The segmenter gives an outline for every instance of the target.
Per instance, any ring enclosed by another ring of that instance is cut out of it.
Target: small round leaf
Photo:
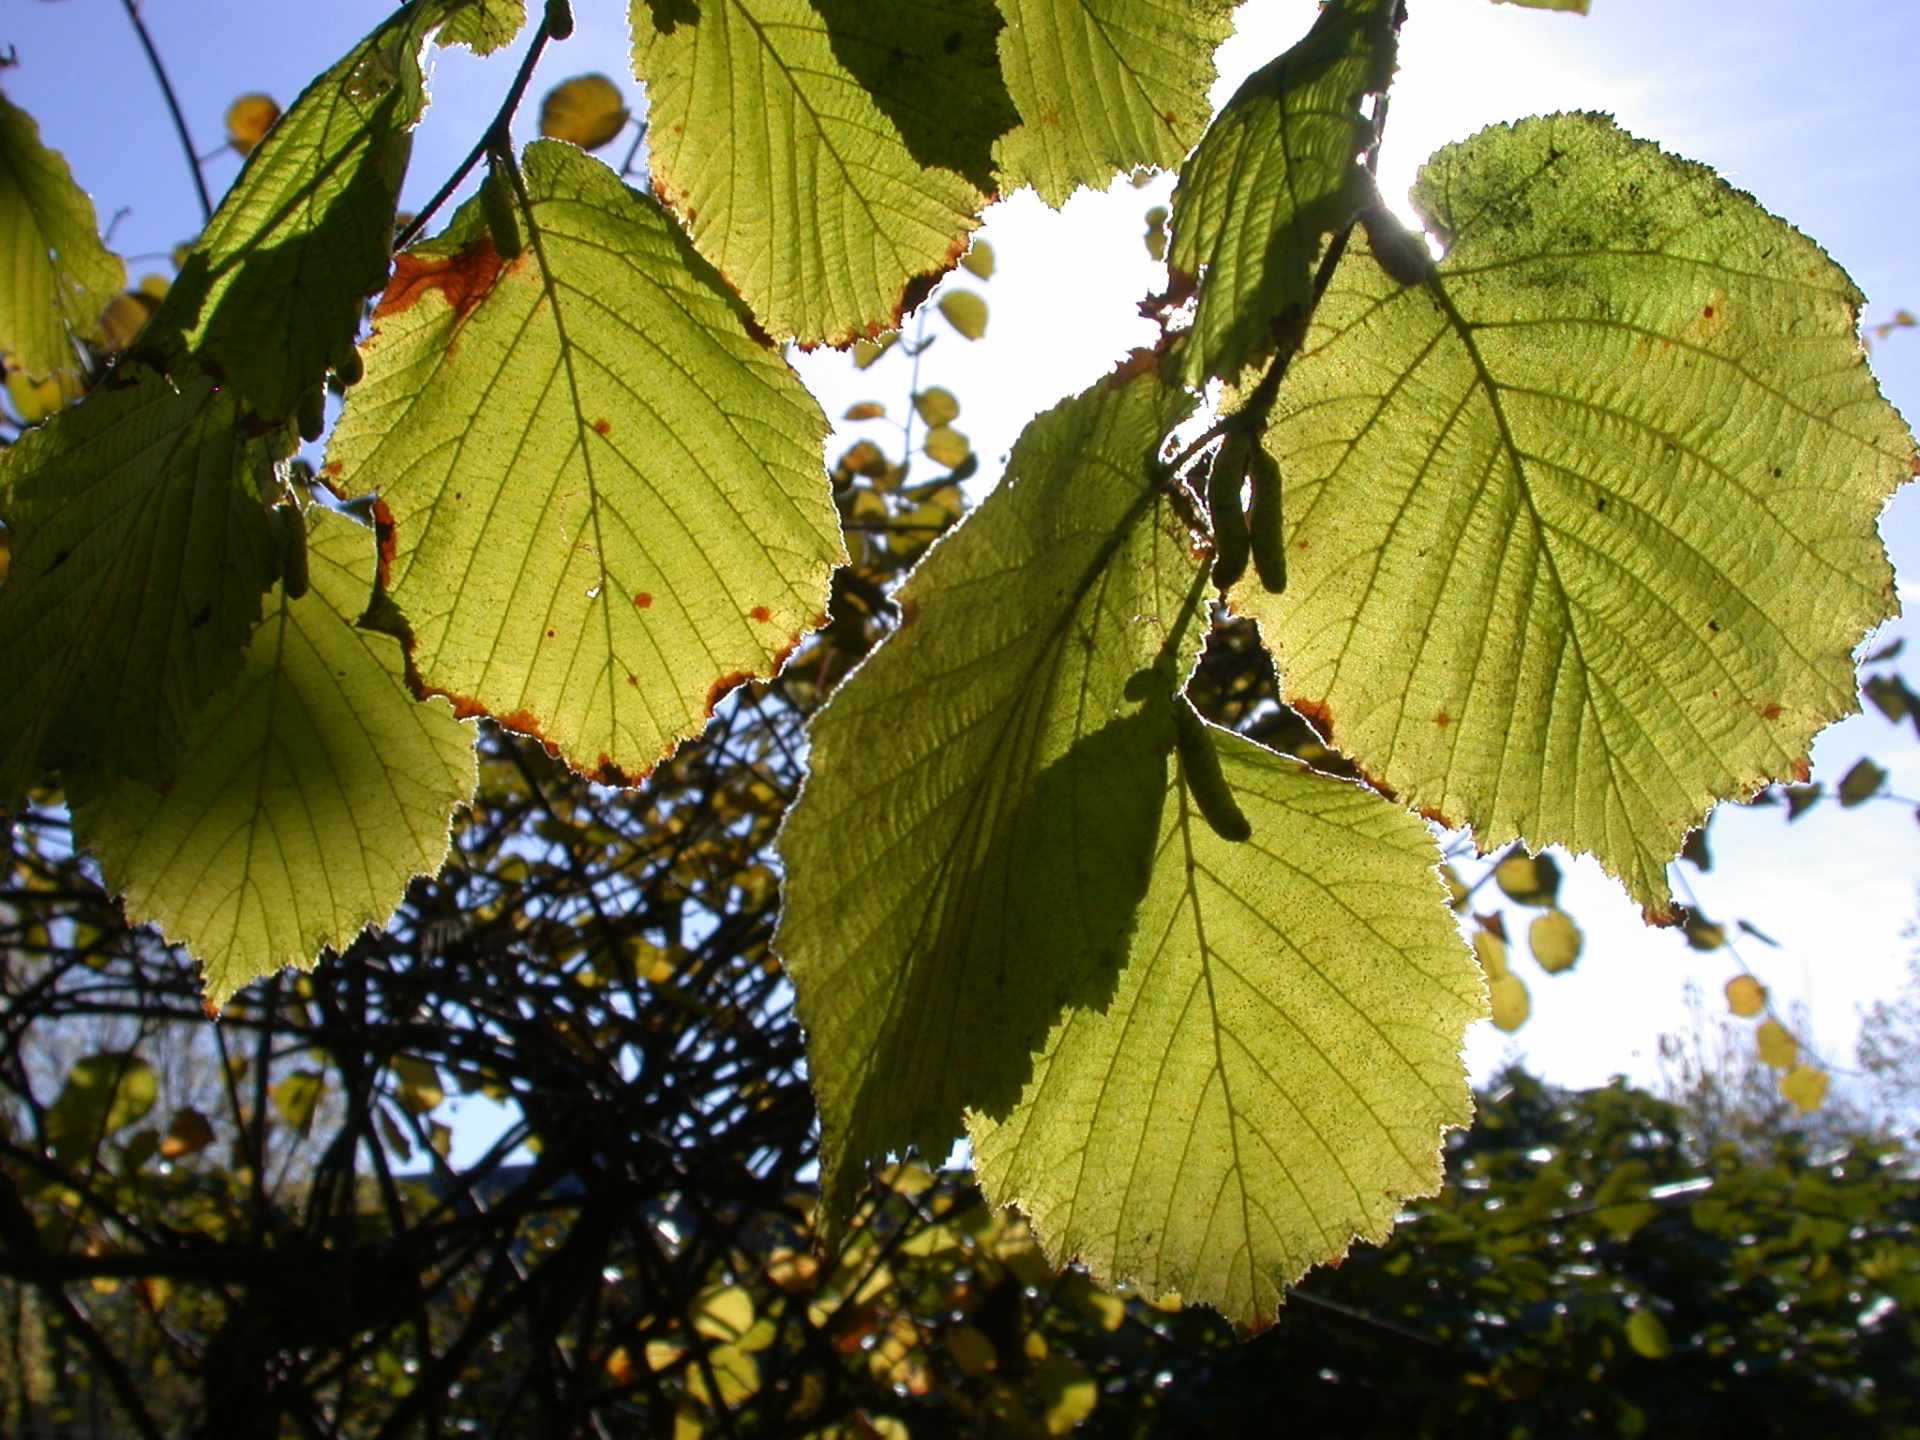
[[[251,154],[281,115],[281,109],[272,97],[262,93],[248,93],[237,98],[227,109],[224,120],[229,144],[243,156]]]
[[[971,291],[955,290],[944,295],[939,303],[940,312],[958,332],[970,340],[979,340],[985,335],[988,322],[988,306],[984,299]]]
[[[614,82],[603,74],[591,73],[567,79],[547,93],[542,105],[539,129],[544,137],[570,142],[588,151],[600,148],[611,142],[626,126],[629,116],[622,92]]]

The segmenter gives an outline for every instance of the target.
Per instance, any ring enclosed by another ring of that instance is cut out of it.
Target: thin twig
[[[537,30],[508,92],[494,117],[466,157],[435,194],[404,228],[396,239],[393,249],[403,249],[417,238],[431,218],[446,202],[475,166],[492,150],[510,147],[510,122],[531,81],[532,75],[551,36],[544,21]]]
[[[189,166],[203,216],[203,224],[212,218],[213,207],[190,130],[168,74],[139,12],[137,0],[122,0],[122,4],[145,52],[151,69],[160,87]]]

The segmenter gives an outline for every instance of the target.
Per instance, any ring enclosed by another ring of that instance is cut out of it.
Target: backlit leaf
[[[1233,380],[1273,347],[1275,323],[1290,310],[1303,317],[1311,301],[1312,273],[1328,233],[1345,226],[1374,189],[1357,158],[1374,134],[1359,105],[1366,93],[1383,90],[1392,77],[1396,46],[1392,22],[1397,0],[1334,0],[1300,43],[1252,75],[1226,105],[1183,168],[1174,196],[1170,264],[1176,296],[1205,274],[1190,329],[1181,345],[1180,373],[1189,383],[1203,384],[1210,375]]]
[[[451,13],[435,37],[443,45],[463,45],[480,55],[487,55],[510,42],[525,24],[525,0],[452,0],[446,7]]]
[[[1495,868],[1495,880],[1500,889],[1511,899],[1521,904],[1550,907],[1556,902],[1561,878],[1557,864],[1550,855],[1529,856],[1523,853],[1515,853],[1502,860]]]
[[[987,0],[815,0],[704,0],[700,5],[631,0],[635,74],[648,84],[650,160],[656,191],[684,217],[700,250],[741,294],[775,337],[841,344],[898,324],[914,277],[943,272],[961,256],[976,214],[993,192],[992,143],[1018,120],[995,65],[994,38],[1002,23]]]
[[[568,142],[590,151],[608,144],[627,126],[629,111],[620,88],[604,74],[592,73],[571,78],[552,88],[544,98],[540,116],[541,136]]]
[[[10,529],[10,568],[0,600],[0,807],[11,808],[45,770],[78,766],[100,781],[124,773],[159,778],[203,702],[232,681],[278,560],[260,496],[270,476],[264,445],[241,435],[233,397],[203,378],[177,388],[156,373],[131,370],[0,453],[0,518]]]
[[[1232,0],[998,0],[1007,23],[998,40],[1007,89],[1024,123],[1001,141],[996,153],[1003,193],[1031,183],[1046,203],[1058,207],[1081,185],[1104,187],[1113,174],[1143,166],[1174,167],[1200,136],[1210,116],[1208,90],[1214,79],[1213,51],[1230,33]]]
[[[996,259],[994,249],[986,240],[975,237],[960,262],[961,266],[980,279],[988,279],[995,273]]]
[[[323,946],[341,950],[366,927],[386,922],[414,875],[435,872],[446,858],[450,815],[471,794],[476,778],[470,730],[455,722],[444,701],[417,703],[405,688],[402,652],[393,638],[355,626],[373,590],[376,548],[369,529],[317,508],[307,514],[310,591],[295,601],[273,592],[237,682],[210,702],[185,740],[172,782],[161,788],[130,780],[110,787],[74,786],[78,830],[100,860],[109,887],[122,892],[130,919],[153,924],[201,960],[207,999],[217,1007],[252,980],[288,965],[310,966]]]
[[[416,5],[398,12],[310,84],[253,154],[188,256],[155,324],[161,345],[181,348],[221,376],[268,422],[314,416],[326,370],[351,349],[366,298],[380,290],[387,276],[396,200],[410,152],[410,131],[425,107],[425,94],[419,56],[427,34],[446,6]]]
[[[1777,1021],[1770,1019],[1761,1022],[1756,1031],[1756,1049],[1761,1061],[1774,1069],[1787,1070],[1794,1066],[1798,1052],[1798,1045],[1791,1033]]]
[[[944,1158],[968,1105],[1006,1107],[1027,1079],[1031,1056],[1066,1002],[1095,1004],[1112,991],[1135,901],[1146,884],[1173,740],[1167,693],[1187,671],[1201,623],[1190,542],[1146,466],[1155,445],[1193,404],[1149,370],[1124,371],[1036,419],[1015,446],[1007,478],[898,591],[904,621],[813,720],[808,782],[778,841],[788,878],[776,945],[796,985],[823,1122],[823,1184],[830,1211],[844,1215],[867,1158],[917,1145],[924,1156]]]
[[[1778,1080],[1779,1093],[1803,1113],[1809,1113],[1819,1108],[1823,1102],[1829,1085],[1829,1075],[1819,1067],[1802,1063],[1796,1065]]]
[[[1572,917],[1560,909],[1550,909],[1533,920],[1529,928],[1529,946],[1536,961],[1549,973],[1560,973],[1574,967],[1583,949],[1583,936]]]
[[[1054,1026],[1017,1106],[977,1107],[969,1120],[980,1177],[990,1197],[1026,1212],[1057,1263],[1077,1256],[1101,1282],[1213,1304],[1239,1325],[1270,1321],[1286,1287],[1311,1266],[1340,1257],[1354,1238],[1383,1238],[1402,1198],[1438,1188],[1441,1135],[1472,1114],[1460,1049],[1467,1023],[1484,1012],[1482,980],[1459,938],[1433,869],[1438,857],[1426,827],[1388,800],[1225,733],[1218,738],[1223,771],[1254,831],[1244,844],[1216,837],[1181,784],[1165,810],[1148,890],[1112,1000],[1073,1008]]]
[[[1491,1018],[1496,1028],[1509,1033],[1516,1031],[1524,1025],[1530,1014],[1530,997],[1523,981],[1511,972],[1488,979]]]
[[[954,467],[962,463],[971,452],[970,442],[965,435],[949,426],[941,425],[933,428],[926,435],[923,448],[929,458],[942,465]]]
[[[100,240],[93,203],[74,181],[63,155],[41,144],[38,126],[30,115],[0,95],[0,349],[34,380],[79,368],[73,336],[90,329],[103,308],[125,282],[125,265]]]
[[[578,766],[634,777],[647,771],[682,737],[700,729],[717,697],[740,679],[769,675],[823,609],[830,570],[844,556],[820,454],[826,417],[657,203],[623,186],[606,166],[565,144],[539,140],[524,153],[526,250],[504,265],[493,250],[479,202],[468,202],[444,235],[402,257],[365,352],[366,369],[333,436],[323,473],[347,493],[378,491],[392,519],[394,553],[384,582],[411,626],[414,662],[424,686],[546,739]]]
[[[1759,1014],[1765,1009],[1767,994],[1765,986],[1753,976],[1745,974],[1734,975],[1726,984],[1725,993],[1729,1009],[1736,1016],[1751,1017]]]
[[[1913,441],[1866,371],[1854,326],[1859,294],[1819,248],[1712,175],[1591,115],[1557,115],[1489,129],[1429,160],[1413,198],[1451,247],[1433,282],[1405,289],[1386,277],[1357,234],[1284,390],[1268,443],[1286,478],[1290,589],[1278,597],[1244,585],[1235,600],[1259,617],[1291,698],[1328,721],[1333,743],[1407,802],[1496,846],[1515,838],[1592,852],[1656,913],[1670,903],[1664,866],[1713,802],[1795,773],[1819,727],[1856,707],[1852,647],[1893,608],[1892,575],[1874,525],[1887,496],[1912,470]]]
[[[242,95],[229,105],[224,120],[229,145],[243,156],[250,155],[282,114],[279,104],[269,95],[255,92]]]
[[[933,387],[916,394],[913,398],[916,413],[930,428],[947,424],[960,415],[960,403],[952,392],[942,387]]]
[[[988,327],[989,311],[986,301],[973,292],[964,290],[950,290],[941,297],[938,307],[944,318],[962,335],[970,340],[982,339]]]

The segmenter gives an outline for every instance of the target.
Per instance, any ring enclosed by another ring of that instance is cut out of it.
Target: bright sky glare
[[[1920,7],[1911,0],[1597,0],[1587,19],[1471,0],[1412,0],[1381,174],[1389,198],[1402,196],[1426,154],[1489,123],[1558,108],[1606,109],[1632,131],[1715,168],[1826,245],[1870,296],[1869,323],[1920,301],[1920,100],[1910,74],[1920,50]],[[931,320],[922,381],[954,389],[989,478],[1031,415],[1086,386],[1154,332],[1134,306],[1165,282],[1141,243],[1143,211],[1167,199],[1172,177],[1080,195],[1056,214],[1025,192],[992,208],[983,231],[999,253],[1001,270],[988,284],[957,277],[992,303],[989,338],[971,345]],[[1904,974],[1920,864],[1920,828],[1907,808],[1879,803],[1844,814],[1827,804],[1789,829],[1779,810],[1722,813],[1713,825],[1714,873],[1689,880],[1714,919],[1745,918],[1781,942],[1779,951],[1748,941],[1741,953],[1784,1001],[1806,1001],[1827,1057],[1847,1061],[1858,1007],[1896,988]],[[114,241],[148,269],[199,224],[181,154],[118,0],[10,0],[0,31],[21,62],[3,76],[8,95],[34,113],[108,218],[121,211]],[[1550,979],[1520,962],[1535,997],[1532,1022],[1512,1040],[1479,1026],[1469,1052],[1479,1074],[1513,1053],[1562,1082],[1595,1083],[1618,1071],[1651,1080],[1656,1037],[1686,1024],[1681,986],[1690,977],[1713,995],[1734,967],[1725,954],[1694,955],[1674,933],[1647,931],[1615,885],[1584,860],[1572,866],[1565,899],[1588,931],[1587,953],[1573,974]],[[180,90],[202,153],[217,150],[224,106],[242,90],[266,90],[284,102],[386,12],[384,0],[146,0],[143,7]],[[407,192],[413,204],[435,189],[493,111],[514,60],[440,56]],[[624,3],[578,0],[579,32],[550,51],[531,94],[571,74],[601,69],[640,100],[626,67]],[[1833,728],[1816,748],[1816,777],[1832,782],[1863,752],[1890,768],[1896,793],[1920,797],[1920,743],[1871,715]],[[1216,101],[1311,24],[1314,0],[1248,0],[1221,57]],[[797,357],[802,372],[833,415],[855,400],[880,399],[900,414],[910,381],[897,352],[863,375],[833,353]],[[1875,351],[1884,389],[1911,416],[1920,415],[1920,332],[1895,335]],[[1920,497],[1903,493],[1882,523],[1907,593],[1920,581]],[[238,166],[229,152],[207,167],[216,193]],[[530,135],[537,103],[525,110],[519,132]]]

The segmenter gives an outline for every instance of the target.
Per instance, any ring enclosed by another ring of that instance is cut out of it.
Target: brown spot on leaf
[[[1804,784],[1810,779],[1810,761],[1807,757],[1795,761],[1792,771],[1792,778],[1795,783]]]
[[[645,591],[634,594],[633,601],[636,608],[643,609],[649,608],[653,602],[653,598],[651,594]]]
[[[1330,741],[1333,726],[1329,709],[1323,702],[1290,697],[1287,703],[1313,727],[1323,742]]]
[[[1782,712],[1782,707],[1777,703],[1768,703],[1761,711],[1763,718],[1769,721],[1777,720]]]
[[[719,703],[735,688],[756,678],[750,670],[736,670],[716,679],[708,691],[705,708],[706,717],[711,718]]]
[[[909,597],[898,602],[899,616],[899,627],[904,628],[912,624],[917,618],[920,608],[917,599]]]
[[[396,523],[393,514],[383,498],[375,498],[372,509],[376,539],[377,559],[376,581],[380,590],[389,590],[390,569],[397,552]]]
[[[406,252],[396,257],[394,274],[372,315],[375,324],[389,315],[401,313],[414,307],[430,291],[439,290],[453,311],[456,321],[462,321],[491,290],[504,266],[489,237],[482,236],[452,256],[423,256]]]
[[[1421,807],[1417,813],[1421,818],[1439,825],[1444,829],[1455,830],[1461,827],[1437,807]]]
[[[1142,347],[1133,349],[1114,370],[1108,380],[1109,387],[1116,392],[1122,389],[1136,377],[1157,371],[1159,357],[1153,349]]]
[[[630,673],[627,677],[627,683],[631,686],[637,688],[638,684],[637,677]]]
[[[609,421],[603,417],[593,422],[592,427],[595,431],[603,436],[608,435],[612,427]]]
[[[750,609],[749,614],[750,618],[757,622],[765,623],[770,620],[770,612],[767,606],[757,605]]]
[[[1451,717],[1444,709],[1439,711],[1435,714],[1433,723],[1438,727],[1443,728],[1447,727],[1451,722]]]
[[[1643,923],[1651,927],[1660,928],[1672,928],[1683,923],[1683,912],[1668,901],[1665,905],[1644,905],[1642,911]]]

